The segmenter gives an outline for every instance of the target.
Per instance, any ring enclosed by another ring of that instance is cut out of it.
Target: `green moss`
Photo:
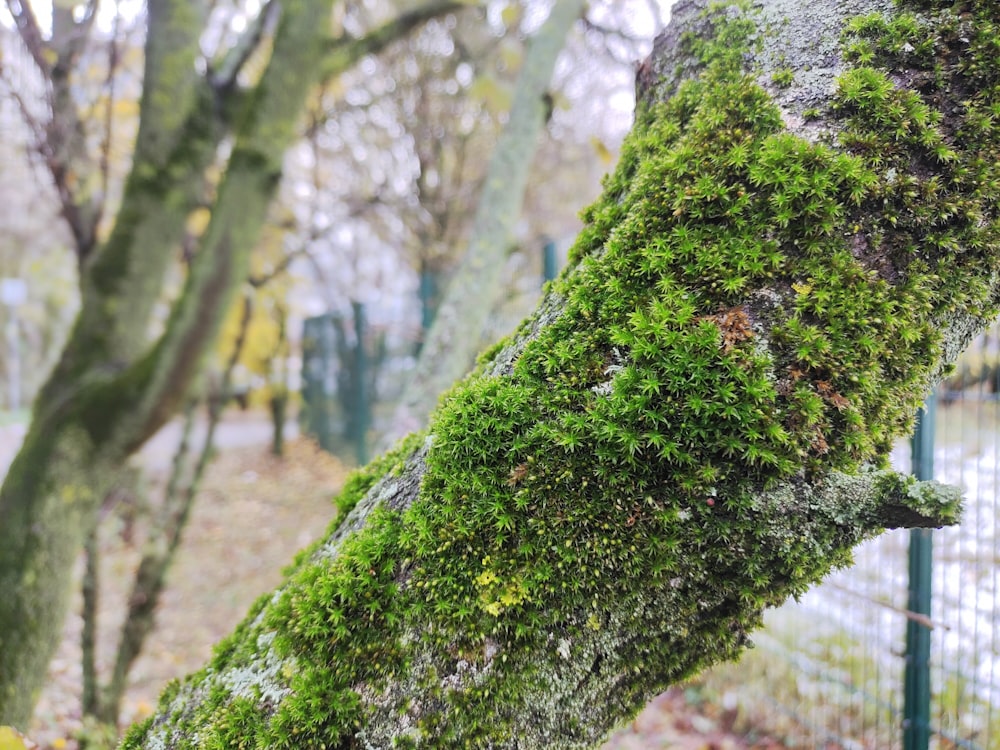
[[[794,81],[794,71],[790,68],[784,67],[779,69],[772,74],[772,82],[780,88],[788,88]]]
[[[135,723],[130,726],[126,732],[121,743],[122,749],[142,747],[153,725],[154,717],[151,716],[144,720]],[[161,696],[161,705],[164,700]]]
[[[845,35],[845,47],[858,63],[839,79],[832,112],[841,127],[834,143],[812,143],[786,132],[780,111],[743,62],[757,28],[741,2],[742,15],[713,6],[714,36],[683,39],[704,69],[665,101],[644,108],[602,199],[584,213],[587,225],[571,254],[571,267],[552,287],[566,305],[560,317],[531,336],[509,374],[467,378],[442,400],[424,453],[421,440],[352,478],[337,504],[344,515],[406,456],[426,464],[419,500],[402,514],[383,503],[331,558],[303,558],[260,626],[278,634],[272,648],[297,665],[279,680],[292,691],[273,712],[265,701],[255,718],[231,693],[220,694],[201,741],[222,742],[234,726],[266,747],[354,747],[376,711],[408,718],[394,740],[400,747],[479,748],[530,732],[515,717],[564,718],[545,736],[559,747],[594,745],[602,727],[642,705],[652,692],[745,647],[763,608],[802,593],[831,569],[849,562],[851,548],[885,517],[882,495],[910,492],[898,482],[855,473],[883,460],[894,438],[905,432],[939,365],[938,319],[956,313],[986,315],[993,311],[986,278],[1000,255],[994,197],[1000,184],[997,87],[973,90],[996,66],[960,55],[952,37],[958,33],[989,49],[970,24],[989,12],[987,2],[939,12],[963,19],[941,25],[922,90],[899,88],[889,66],[907,64],[937,22],[860,18]],[[921,487],[896,502],[906,510],[951,511],[955,498]],[[597,674],[615,682],[612,694],[588,695]],[[961,107],[952,127],[940,113]],[[866,58],[853,48],[862,42],[872,49]]]
[[[335,506],[338,510],[337,525],[349,514],[377,481],[387,474],[392,475],[401,471],[406,459],[423,440],[425,436],[421,433],[414,433],[401,440],[397,445],[365,466],[351,472],[345,481],[344,487],[334,501]]]
[[[482,351],[477,357],[477,365],[482,366],[490,362],[511,343],[511,337],[504,337]]]

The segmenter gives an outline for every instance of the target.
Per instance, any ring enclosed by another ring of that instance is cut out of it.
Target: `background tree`
[[[201,5],[155,0],[149,3],[139,128],[120,207],[105,240],[98,236],[99,217],[89,192],[73,193],[69,167],[77,163],[84,138],[69,88],[97,8],[91,1],[78,14],[70,4],[56,3],[51,36],[46,37],[27,3],[8,3],[28,52],[50,85],[46,91],[52,171],[64,215],[72,231],[80,265],[81,310],[63,353],[35,402],[30,430],[0,490],[0,589],[9,593],[0,600],[0,723],[23,723],[29,714],[65,616],[71,566],[107,489],[115,484],[122,462],[172,415],[185,396],[215,338],[235,287],[247,274],[247,262],[281,173],[283,154],[295,135],[299,110],[314,85],[343,71],[364,54],[378,49],[428,17],[454,7],[445,2],[423,5],[362,37],[329,32],[330,2],[266,3],[231,47],[206,60],[200,45],[205,22]],[[149,343],[159,293],[193,212],[209,205],[210,214],[180,291],[159,336]],[[206,188],[213,168],[224,174],[213,189]]]
[[[498,294],[508,246],[521,210],[539,137],[551,114],[553,102],[549,87],[559,52],[572,25],[581,15],[585,6],[583,0],[558,2],[529,45],[515,89],[509,118],[492,153],[474,218],[468,247],[443,299],[422,348],[422,354],[401,396],[390,433],[391,437],[396,438],[421,427],[439,394],[467,370],[474,358],[493,302]]]
[[[156,715],[130,733],[124,747],[254,744],[258,746],[590,747],[658,690],[712,662],[737,657],[763,612],[850,560],[850,547],[888,527],[951,524],[958,514],[958,492],[881,470],[894,438],[907,432],[917,405],[974,333],[994,319],[999,301],[997,179],[1000,133],[993,121],[1000,75],[994,51],[996,3],[987,0],[890,8],[876,2],[692,2],[678,3],[672,23],[636,76],[642,105],[619,166],[590,210],[566,271],[518,333],[482,357],[478,371],[449,392],[428,428],[351,480],[338,501],[344,515],[320,544],[302,554],[284,587],[261,599],[204,670],[167,689]]]

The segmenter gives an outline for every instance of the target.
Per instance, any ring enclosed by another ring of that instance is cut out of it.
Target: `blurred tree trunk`
[[[443,399],[428,428],[349,481],[339,500],[343,520],[299,560],[281,589],[261,599],[204,670],[168,688],[155,715],[130,732],[123,747],[592,748],[653,695],[707,665],[739,656],[767,606],[776,606],[849,561],[851,547],[889,527],[942,525],[958,520],[959,491],[879,469],[929,389],[974,334],[994,319],[1000,298],[999,129],[986,114],[1000,105],[1000,68],[993,50],[992,2],[928,5],[919,17],[874,0],[769,0],[762,3],[692,1],[675,4],[671,24],[636,73],[640,103],[635,127],[571,254],[570,265],[523,327]]]
[[[585,0],[562,0],[554,5],[547,20],[530,39],[516,86],[509,117],[490,158],[466,251],[434,316],[434,321],[422,346],[415,371],[409,377],[387,433],[381,440],[386,447],[411,431],[422,429],[440,394],[470,369],[479,350],[483,330],[497,298],[516,223],[520,217],[532,165],[532,159],[551,112],[552,100],[549,89],[559,53],[574,22],[580,18],[586,6]]]
[[[139,132],[121,206],[109,239],[81,259],[81,311],[60,360],[36,400],[28,433],[0,491],[0,725],[27,722],[62,630],[73,563],[95,521],[95,511],[128,456],[175,413],[212,346],[235,287],[247,277],[247,261],[280,178],[283,153],[296,134],[298,115],[309,91],[323,78],[339,74],[365,55],[374,53],[424,20],[457,7],[458,3],[432,0],[361,38],[329,36],[332,0],[300,0],[265,4],[259,24],[213,69],[199,74],[202,5],[178,0],[151,0],[148,5],[148,29]],[[151,318],[169,266],[185,234],[188,215],[208,201],[212,216],[190,265],[185,287],[173,307],[163,335],[151,346],[148,342]],[[236,82],[242,66],[267,34],[271,37],[271,57],[258,83],[248,91]],[[44,63],[50,57],[30,10],[17,7],[31,53]],[[233,136],[223,179],[209,197],[206,173],[217,161],[223,137]],[[94,227],[81,222],[81,237]]]

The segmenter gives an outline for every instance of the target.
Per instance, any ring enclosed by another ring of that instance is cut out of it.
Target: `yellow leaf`
[[[522,64],[525,52],[523,45],[517,45],[510,43],[500,45],[500,57],[506,68],[513,70],[518,70]]]
[[[67,746],[67,740],[64,738],[56,738],[51,742],[53,750],[64,750]]]
[[[803,296],[808,295],[812,288],[811,284],[797,282],[792,284],[792,289],[798,294]]]
[[[122,98],[115,100],[113,108],[115,117],[124,119],[129,118],[134,118],[138,117],[139,111],[139,105],[137,100]]]
[[[504,112],[510,109],[512,98],[512,91],[494,78],[487,76],[479,76],[470,87],[469,93],[472,98],[480,100],[490,112]]]
[[[201,236],[208,225],[211,215],[211,211],[205,207],[201,207],[189,214],[187,219],[186,226],[188,233],[196,237]]]
[[[521,7],[517,4],[510,4],[501,11],[501,19],[504,25],[509,28],[514,25],[519,21],[521,14]]]
[[[9,726],[0,726],[0,750],[27,750],[28,746],[25,742],[23,736],[16,730]]]
[[[613,155],[601,139],[595,136],[591,136],[591,143],[602,163],[608,166],[613,160]]]

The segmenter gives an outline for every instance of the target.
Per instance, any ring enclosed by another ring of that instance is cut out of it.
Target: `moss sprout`
[[[788,67],[783,67],[776,71],[772,75],[772,82],[780,88],[787,88],[794,82],[794,71]]]

